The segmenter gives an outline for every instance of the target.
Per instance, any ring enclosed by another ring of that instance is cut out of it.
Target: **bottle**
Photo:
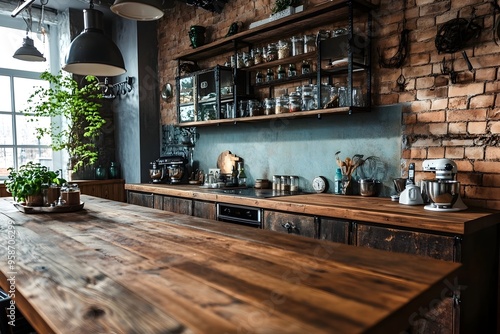
[[[254,81],[258,84],[263,83],[264,81],[264,77],[262,73],[263,72],[258,71],[256,75],[256,81]]]
[[[341,169],[339,168],[337,168],[336,173],[334,179],[334,194],[342,194],[342,176]]]
[[[238,181],[238,185],[244,187],[246,186],[246,180],[247,178],[244,169],[243,163],[241,161],[239,164]]]
[[[284,79],[286,76],[286,72],[285,68],[281,65],[278,66],[277,75],[277,79]]]
[[[233,165],[232,169],[231,178],[231,182],[233,185],[234,186],[238,185],[238,174],[235,166]]]
[[[297,75],[297,72],[295,64],[291,63],[290,65],[289,63],[288,73],[288,77],[292,77]]]
[[[307,74],[311,73],[311,70],[309,62],[307,60],[303,60],[302,66],[301,69],[301,73],[303,74]]]
[[[411,185],[415,185],[415,163],[410,163],[409,165],[408,174],[408,178],[406,182],[406,186]]]
[[[272,68],[270,68],[267,70],[266,77],[266,82],[269,82],[274,80],[274,72]]]

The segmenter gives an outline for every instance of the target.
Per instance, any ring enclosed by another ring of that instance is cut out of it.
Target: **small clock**
[[[328,187],[328,184],[326,178],[322,176],[318,176],[314,178],[312,182],[312,186],[315,192],[320,193],[322,193],[326,191]]]

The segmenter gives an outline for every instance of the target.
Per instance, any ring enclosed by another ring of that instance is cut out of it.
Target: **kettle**
[[[421,188],[413,184],[408,184],[404,190],[401,193],[399,197],[399,202],[400,204],[411,205],[420,205],[424,204],[420,189]]]

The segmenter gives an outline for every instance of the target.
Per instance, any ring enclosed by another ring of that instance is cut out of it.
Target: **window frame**
[[[15,77],[19,78],[34,79],[39,79],[42,72],[19,70],[15,69],[5,68],[0,64],[0,75],[10,77],[11,93],[11,112],[6,112],[0,111],[1,114],[8,114],[12,116],[13,130],[13,144],[9,145],[0,145],[1,148],[7,147],[14,150],[14,169],[19,167],[18,157],[17,148],[45,148],[49,145],[17,145],[17,133],[15,116],[19,115],[19,111],[15,110],[14,91],[14,87],[13,82]],[[49,35],[46,40],[50,54],[50,63],[47,70],[55,74],[61,69],[60,61],[59,46],[59,33],[57,24],[51,24],[45,23],[49,28]],[[12,18],[0,14],[0,26],[10,28],[25,30],[26,24],[22,18]],[[52,151],[52,162],[54,169],[66,169],[63,163],[65,155],[63,151]],[[52,121],[59,124],[62,123],[61,117],[52,119]],[[0,182],[8,177],[0,175]],[[33,26],[37,23],[33,21]]]

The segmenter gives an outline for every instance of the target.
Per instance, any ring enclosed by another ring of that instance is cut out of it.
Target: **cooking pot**
[[[378,195],[379,181],[372,179],[361,179],[359,183],[360,185],[360,195],[363,196],[369,197],[370,196],[376,196]]]

